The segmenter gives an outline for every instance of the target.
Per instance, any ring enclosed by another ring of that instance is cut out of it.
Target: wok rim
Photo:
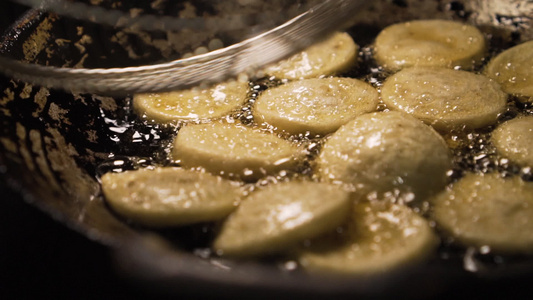
[[[228,272],[221,276],[220,267],[215,267],[205,260],[192,254],[180,251],[179,258],[195,258],[182,260],[174,264],[168,264],[168,254],[164,248],[147,244],[142,234],[124,240],[101,233],[96,234],[44,202],[39,201],[40,196],[32,189],[26,187],[31,184],[25,176],[16,173],[27,174],[32,172],[28,169],[12,172],[4,151],[0,151],[0,183],[20,195],[23,201],[37,208],[53,219],[93,241],[102,244],[114,252],[114,257],[125,276],[133,281],[162,286],[173,294],[180,292],[181,287],[171,287],[178,282],[187,283],[192,288],[210,286],[215,288],[207,292],[214,295],[221,291],[227,292],[228,286],[236,294],[241,294],[243,290],[279,294],[307,294],[322,297],[338,294],[352,297],[356,295],[367,297],[382,297],[391,296],[391,291],[382,292],[390,283],[393,287],[395,280],[385,276],[381,278],[358,278],[352,277],[337,281],[338,277],[332,281],[320,276],[285,273],[278,268],[269,267],[265,270],[264,266],[244,262],[244,271],[259,270],[259,278],[250,278],[249,274],[239,269],[232,273]],[[427,268],[432,276],[427,276],[427,271],[414,270],[413,276],[422,277],[430,283],[435,278],[440,278],[442,284],[447,287],[462,281],[468,282],[480,280],[499,280],[516,276],[522,276],[520,271],[502,272],[493,277],[483,277],[483,274],[473,274],[465,271],[451,272],[445,268],[437,271]],[[36,9],[31,9],[17,20],[4,34],[0,39],[0,51],[8,51],[9,41],[29,24],[36,22],[43,14]],[[526,273],[533,274],[533,261],[523,268]],[[161,254],[153,259],[154,250]],[[206,262],[199,267],[198,261]]]

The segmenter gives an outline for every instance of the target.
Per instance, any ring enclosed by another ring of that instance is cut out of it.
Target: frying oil
[[[109,131],[108,137],[117,146],[106,161],[97,166],[96,171],[97,178],[107,172],[122,172],[128,170],[143,168],[152,168],[160,166],[179,166],[179,162],[173,161],[170,156],[173,140],[183,124],[179,123],[163,126],[143,120],[133,112],[130,99],[126,99],[123,113],[113,117],[102,112]],[[499,124],[520,115],[533,115],[533,106],[510,96],[507,110],[499,119],[498,124],[473,131],[457,130],[443,135],[452,153],[453,159],[453,168],[448,174],[451,182],[458,181],[466,172],[485,173],[498,172],[503,176],[520,176],[527,181],[533,181],[533,174],[530,167],[521,167],[498,155],[489,140],[491,131]],[[283,171],[248,184],[248,193],[260,186],[288,180],[295,177],[313,178],[313,161],[320,151],[324,136],[313,136],[308,133],[293,135],[276,133],[273,128],[255,123],[252,112],[255,100],[260,93],[268,89],[284,83],[276,78],[261,78],[250,83],[249,91],[246,103],[230,115],[218,121],[236,122],[280,135],[298,145],[305,153],[306,158],[296,171]],[[356,26],[349,30],[357,43],[363,46],[359,51],[357,67],[339,75],[360,79],[369,83],[379,90],[385,80],[390,74],[377,64],[373,59],[372,40],[379,32],[380,28],[360,28]],[[464,270],[474,271],[507,263],[520,262],[522,258],[511,257],[507,258],[491,254],[490,248],[471,248],[465,249],[458,247],[453,239],[444,238],[437,256],[440,261],[450,261],[451,266],[463,261]],[[201,224],[184,228],[160,230],[159,233],[176,244],[200,257],[210,259],[213,254],[208,248],[216,232],[216,224]],[[508,41],[486,34],[489,41],[489,52],[492,56],[513,45],[515,41]],[[276,264],[286,271],[298,270],[297,263],[291,260],[285,261]],[[380,103],[377,109],[383,111],[388,109],[384,104]],[[429,210],[429,205],[425,203],[422,214]],[[478,66],[477,73],[484,66]],[[367,34],[358,36],[361,31]]]

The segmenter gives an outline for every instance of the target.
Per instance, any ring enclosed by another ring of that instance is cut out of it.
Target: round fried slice
[[[222,219],[236,209],[242,193],[240,185],[210,174],[176,168],[167,167],[152,169],[142,169],[117,173],[106,173],[101,179],[103,192],[106,200],[112,209],[120,215],[137,223],[152,227],[163,227],[185,225],[202,222],[215,221]]]
[[[399,112],[379,112],[362,115],[344,125],[326,141],[317,160],[318,172],[322,179],[327,181],[345,183],[358,192],[369,197],[399,197],[405,201],[416,200],[421,201],[428,196],[443,189],[447,181],[447,171],[451,169],[451,160],[449,152],[444,140],[435,130],[409,115]]]
[[[272,175],[282,170],[292,169],[297,166],[300,158],[300,151],[296,145],[273,134],[253,129],[242,125],[215,122],[208,124],[190,124],[180,129],[174,143],[172,154],[173,159],[177,161],[183,166],[190,168],[201,167],[214,174],[234,178],[239,178],[245,180],[254,180],[267,175]]]
[[[272,253],[287,249],[300,241],[317,236],[327,231],[332,230],[346,220],[349,214],[351,203],[349,193],[336,186],[323,183],[299,181],[294,181],[270,185],[249,195],[241,204],[237,210],[223,224],[219,235],[214,242],[213,247],[220,255],[249,257]]]
[[[432,199],[434,218],[441,227],[458,241],[468,246],[488,246],[494,253],[533,253],[533,183],[523,181],[518,177],[507,179],[502,178],[497,174],[469,174],[457,182],[449,189]]]
[[[493,131],[491,140],[500,154],[508,158],[512,161],[522,165],[533,167],[533,116],[524,116],[505,122]]]
[[[165,124],[180,121],[201,121],[221,117],[228,114],[234,109],[245,102],[249,87],[247,82],[231,81],[206,88],[194,88],[185,90],[161,93],[138,94],[134,95],[133,104],[135,110],[142,118],[151,122]]]
[[[375,57],[378,63],[382,65],[387,69],[395,71],[406,67],[419,66],[427,66],[451,68],[460,67],[466,69],[472,69],[486,54],[486,44],[483,34],[475,27],[458,22],[443,20],[419,20],[391,25],[383,30],[377,37],[375,43]]]
[[[266,68],[264,72],[269,75],[282,79],[287,79],[291,80],[316,77],[341,73],[351,67],[355,64],[359,47],[347,33],[343,33],[337,32],[327,39],[317,44],[313,45],[305,50],[275,64]]]
[[[349,222],[340,233],[332,233],[317,239],[311,240],[310,245],[304,248],[299,255],[299,261],[303,267],[312,271],[324,271],[354,275],[369,275],[393,271],[423,261],[433,252],[439,241],[426,220],[415,213],[406,206],[381,202],[363,202],[354,204],[352,215]]]
[[[294,134],[310,132],[315,135],[323,135],[333,132],[353,118],[359,115],[376,110],[379,99],[378,91],[370,85],[360,80],[348,78],[322,78],[318,79],[309,79],[292,82],[278,87],[266,90],[257,98],[254,108],[254,117],[258,123],[264,122],[279,130]]]
[[[484,76],[463,71],[440,68],[407,68],[393,75],[386,80],[382,88],[382,99],[388,108],[404,111],[432,126],[437,130],[446,132],[455,129],[477,129],[495,123],[499,115],[505,111],[507,95],[503,92],[498,84]]]
[[[485,74],[499,83],[502,87],[504,91],[515,96],[524,97],[526,101],[533,102],[533,41],[529,41],[506,50],[498,55],[488,63],[484,71]]]

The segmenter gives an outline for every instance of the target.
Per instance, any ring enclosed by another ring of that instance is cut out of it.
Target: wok
[[[98,175],[117,166],[112,163],[121,160],[125,167],[139,166],[139,157],[151,157],[158,147],[172,138],[172,130],[139,123],[129,110],[131,98],[113,98],[90,94],[73,94],[31,85],[2,77],[0,81],[0,163],[0,179],[26,202],[73,230],[110,249],[122,275],[147,288],[173,295],[181,295],[188,292],[206,296],[223,295],[230,297],[244,295],[260,295],[265,298],[273,296],[286,298],[303,297],[417,298],[431,297],[464,285],[482,285],[519,280],[533,276],[533,259],[529,257],[504,258],[504,263],[494,263],[493,258],[479,258],[477,273],[464,270],[464,249],[444,249],[423,266],[379,277],[347,278],[307,274],[299,270],[292,270],[270,260],[252,261],[235,261],[213,257],[205,259],[202,249],[208,246],[210,229],[209,225],[165,231],[152,231],[129,224],[111,212],[100,195]],[[59,66],[116,67],[154,62],[164,57],[158,48],[132,34],[128,48],[114,40],[116,29],[36,11],[30,9],[8,29],[1,40],[0,52],[4,55],[30,62]],[[532,1],[417,1],[413,0],[397,1],[380,0],[373,3],[356,17],[349,31],[359,45],[368,46],[379,30],[392,23],[411,19],[444,18],[474,23],[491,38],[491,51],[509,47],[520,42],[533,39]],[[352,76],[365,77],[363,72]]]

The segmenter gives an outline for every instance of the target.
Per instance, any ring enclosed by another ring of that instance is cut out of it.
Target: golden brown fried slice
[[[375,57],[378,63],[390,70],[396,71],[406,67],[423,66],[471,69],[482,60],[486,52],[486,44],[483,34],[473,26],[453,21],[443,20],[419,20],[391,25],[383,30],[375,40]]]
[[[501,178],[499,174],[469,174],[457,182],[449,189],[432,199],[435,220],[448,234],[464,245],[481,247],[487,245],[494,253],[533,253],[533,183],[523,181],[518,177],[506,179]]]
[[[214,174],[226,177],[254,180],[267,175],[272,175],[282,170],[293,169],[298,165],[300,158],[300,151],[296,145],[273,134],[253,129],[242,125],[216,122],[208,124],[190,124],[180,129],[174,143],[171,156],[183,166],[190,168],[201,167]]]
[[[219,220],[225,217],[235,210],[242,195],[240,185],[210,174],[176,168],[141,169],[119,173],[107,173],[101,178],[103,192],[108,204],[120,215],[137,223],[152,227],[165,227],[191,224]]]
[[[451,168],[451,158],[447,147],[441,136],[430,127],[418,120],[406,114],[398,112],[379,112],[362,115],[344,125],[326,141],[317,160],[318,173],[324,181],[346,183],[358,193],[368,196],[380,198],[384,196],[391,198],[400,198],[407,202],[415,200],[422,201],[429,195],[436,193],[443,189],[447,181],[447,173]]]
[[[386,80],[382,88],[382,99],[389,108],[406,112],[432,126],[436,129],[444,132],[456,129],[471,129],[480,128],[495,123],[499,115],[505,111],[507,95],[503,92],[498,84],[485,76],[463,71],[440,68],[407,68],[393,75]]]
[[[254,108],[254,116],[257,123],[266,123],[279,130],[294,134],[309,132],[314,135],[323,135],[333,132],[353,118],[359,115],[376,110],[379,99],[378,91],[370,85],[360,80],[348,78],[336,78],[307,79],[293,82],[266,90],[257,98]]]
[[[205,88],[194,88],[187,90],[176,91],[164,93],[136,94],[133,100],[133,105],[136,111],[142,118],[151,122],[166,124],[181,121],[202,121],[221,117],[228,114],[237,107],[245,102],[249,88],[247,82],[232,81]]]
[[[282,79],[287,79],[291,80],[309,78],[337,74],[342,72],[353,66],[356,62],[357,54],[359,47],[347,33],[341,33],[339,32],[334,34],[329,38],[324,41],[314,45],[291,57],[266,68],[264,72],[269,75]]]
[[[523,100],[531,102],[533,101],[533,41],[529,41],[506,50],[491,60],[483,72],[489,77],[500,83],[504,91],[515,96],[523,97]]]
[[[495,129],[492,134],[491,140],[500,154],[521,165],[533,167],[533,116],[523,116],[506,122],[502,124]]]
[[[342,233],[334,233],[312,240],[309,246],[304,247],[299,256],[299,261],[303,267],[312,271],[324,271],[354,275],[369,275],[397,270],[402,267],[422,261],[433,252],[437,244],[438,240],[426,220],[419,216],[406,206],[381,202],[363,202],[355,204],[348,225],[344,226]]]
[[[270,185],[249,195],[223,225],[220,233],[214,242],[213,248],[221,255],[234,256],[259,256],[284,250],[307,238],[311,238],[330,230],[341,224],[348,216],[351,205],[349,194],[336,186],[323,183],[294,181]]]

